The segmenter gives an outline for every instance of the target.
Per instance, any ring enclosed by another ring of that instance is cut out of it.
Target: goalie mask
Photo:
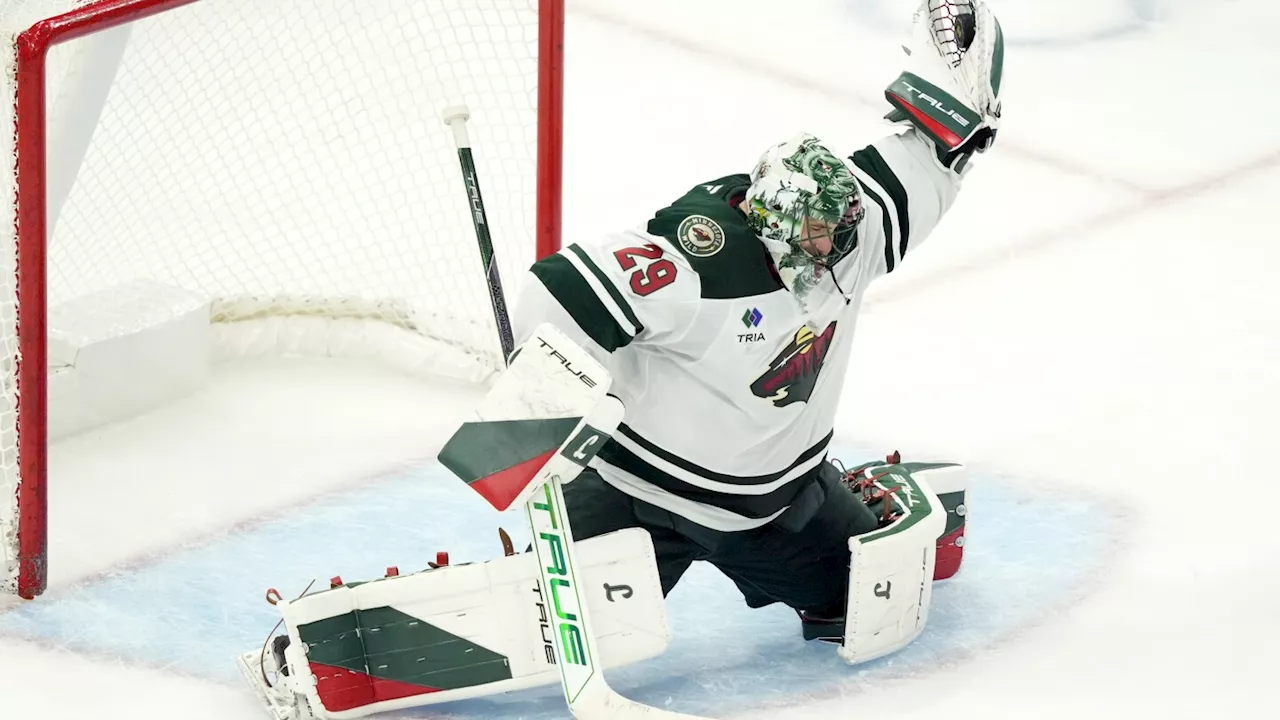
[[[774,146],[762,155],[751,174],[752,183],[745,198],[748,223],[769,249],[784,283],[793,292],[802,297],[817,282],[822,272],[850,253],[855,246],[857,226],[863,217],[860,185],[847,165],[811,135],[802,133],[791,139]]]

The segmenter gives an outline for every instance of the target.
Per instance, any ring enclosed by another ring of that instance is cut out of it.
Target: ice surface
[[[677,641],[665,657],[614,675],[625,692],[659,704],[737,718],[1205,718],[1268,717],[1280,631],[1280,538],[1271,525],[1280,490],[1269,469],[1280,428],[1280,293],[1273,278],[1280,254],[1268,212],[1280,195],[1280,125],[1265,120],[1277,105],[1262,81],[1280,76],[1274,40],[1280,6],[1260,0],[1056,3],[1003,0],[1009,47],[1004,128],[995,149],[977,165],[953,213],[927,244],[869,294],[858,341],[876,353],[857,353],[840,420],[842,436],[864,447],[963,460],[977,470],[971,551],[961,576],[937,592],[938,614],[919,644],[877,665],[850,669],[798,638],[785,611],[742,611],[714,571],[695,570],[671,597]],[[248,720],[259,712],[246,691],[229,682],[229,655],[260,643],[268,628],[262,583],[376,573],[389,563],[409,567],[447,543],[456,560],[497,550],[488,528],[465,524],[444,544],[429,534],[464,515],[393,500],[395,487],[425,493],[425,464],[475,393],[347,372],[257,375],[231,368],[214,395],[53,448],[53,586],[48,598],[0,616],[0,718]],[[886,21],[904,3],[822,0],[804,3],[655,0],[636,4],[583,0],[570,3],[566,143],[566,242],[630,223],[699,181],[749,166],[762,147],[804,128],[851,149],[883,133],[880,91],[898,70]],[[328,507],[336,519],[341,498],[378,497],[387,516],[334,537],[329,557],[289,534],[268,550],[262,539]],[[455,717],[565,717],[550,690],[449,708]],[[194,649],[166,639],[165,625],[200,639]],[[383,525],[409,526],[423,524],[394,545]],[[200,562],[222,563],[226,585],[218,585]],[[338,556],[353,543],[368,546],[364,557]],[[131,648],[124,626],[148,633]],[[777,679],[767,698],[759,678]]]
[[[269,585],[292,597],[314,581],[320,589],[336,574],[350,582],[380,576],[385,566],[396,565],[404,572],[423,568],[439,548],[448,550],[453,563],[485,560],[500,555],[496,525],[505,524],[520,548],[529,542],[520,512],[497,513],[462,483],[436,463],[425,463],[316,500],[155,559],[68,587],[0,616],[0,634],[23,637],[93,657],[108,658],[232,685],[242,682],[231,658],[260,646],[279,617],[263,598]],[[801,642],[795,613],[781,606],[755,611],[746,608],[731,581],[699,562],[669,596],[674,641],[665,655],[609,674],[617,689],[644,702],[684,712],[720,717],[763,706],[788,707],[807,699],[849,694],[887,679],[926,674],[1005,641],[1085,593],[1124,533],[1120,515],[1095,498],[1025,492],[1008,478],[977,477],[970,498],[969,556],[958,576],[937,586],[930,623],[922,637],[904,651],[852,670],[837,660],[833,645]],[[563,717],[564,709],[558,686],[491,699],[459,702],[421,713],[483,719],[497,712],[529,719]],[[854,464],[876,455],[837,446],[835,454]]]

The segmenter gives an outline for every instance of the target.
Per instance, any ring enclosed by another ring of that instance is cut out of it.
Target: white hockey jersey
[[[857,314],[867,284],[894,269],[931,231],[955,199],[960,180],[933,161],[934,145],[910,128],[850,155],[863,191],[866,210],[854,250],[835,264],[801,304],[780,282],[767,251],[737,208],[751,182],[746,174],[728,176],[697,187],[657,214],[642,228],[615,233],[591,244],[573,244],[535,263],[514,308],[513,324],[518,345],[544,320],[553,323],[599,359],[614,375],[612,390],[626,405],[624,423],[591,464],[606,481],[625,493],[719,531],[742,531],[769,523],[815,486],[817,469],[825,457],[850,357]]]

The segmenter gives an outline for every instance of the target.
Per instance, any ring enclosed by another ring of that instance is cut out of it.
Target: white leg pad
[[[919,477],[890,471],[876,481],[876,488],[895,491],[894,501],[903,515],[889,525],[874,532],[850,538],[851,566],[844,641],[838,653],[849,664],[862,663],[899,650],[914,640],[926,625],[931,600],[937,540],[946,527],[946,511],[927,482]]]
[[[291,642],[285,654],[290,676],[278,674],[269,653],[265,663],[273,688],[263,678],[259,648],[240,657],[241,671],[266,704],[270,716],[279,720],[359,717],[375,713],[483,696],[558,682],[559,674],[552,642],[555,613],[553,599],[541,591],[535,553],[524,553],[492,560],[342,586],[278,604]],[[661,655],[669,644],[670,634],[651,538],[643,529],[627,529],[577,543],[583,577],[582,587],[605,669]]]

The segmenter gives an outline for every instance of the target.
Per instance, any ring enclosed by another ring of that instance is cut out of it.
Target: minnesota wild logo
[[[716,254],[725,246],[725,235],[723,229],[711,218],[701,215],[690,215],[681,222],[677,230],[676,237],[682,248],[687,254],[696,257],[709,257]]]
[[[807,402],[812,394],[833,341],[836,329],[836,322],[831,322],[820,335],[807,326],[802,326],[791,340],[773,360],[766,371],[751,384],[751,391],[758,397],[771,400],[776,407],[784,407],[796,402]]]

